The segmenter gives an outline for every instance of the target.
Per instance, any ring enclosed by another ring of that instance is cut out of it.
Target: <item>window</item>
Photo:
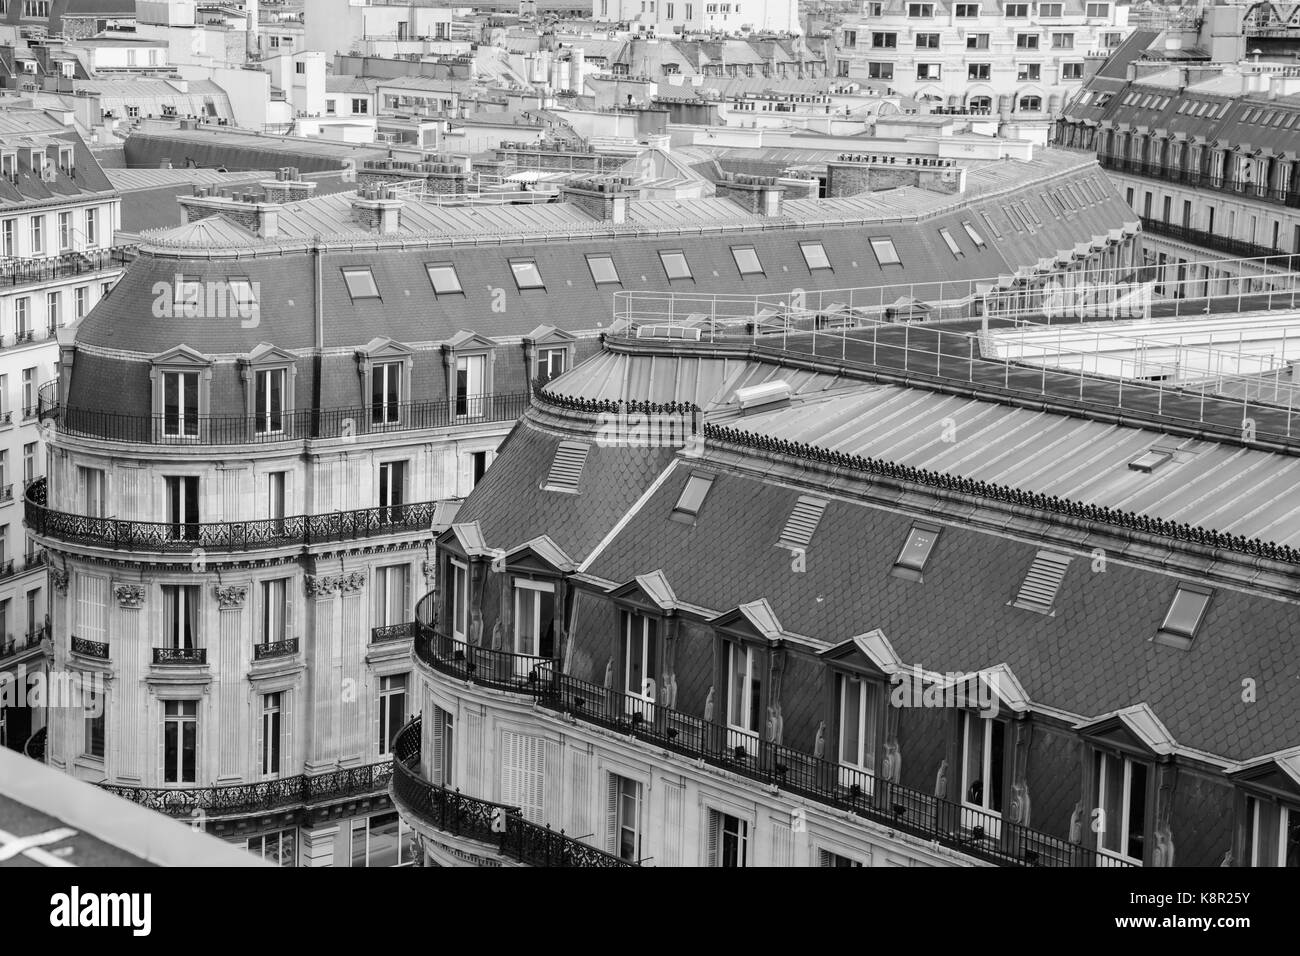
[[[936,63],[917,63],[917,80],[938,80],[941,75],[941,65]]]
[[[481,481],[485,474],[488,464],[487,458],[488,454],[485,450],[470,453],[471,469],[471,487],[475,487]]]
[[[631,697],[650,703],[654,702],[656,685],[657,620],[650,616],[622,609],[620,613],[623,642],[623,656],[624,692]],[[629,701],[629,709],[646,717],[651,715],[636,701]]]
[[[611,255],[588,255],[586,258],[593,281],[596,285],[607,284],[622,284]]]
[[[15,320],[16,338],[18,342],[29,341],[32,337],[30,297],[23,296],[15,299]]]
[[[876,744],[881,692],[879,684],[854,676],[841,674],[836,677],[836,687],[839,724],[838,745],[839,764],[850,772],[841,774],[841,784],[848,787],[857,786],[866,793],[870,793],[876,765]]]
[[[954,15],[957,18],[979,18],[980,6],[978,3],[959,3],[955,4]]]
[[[88,245],[92,246],[97,243],[98,210],[93,208],[86,209],[85,224],[85,238]]]
[[[845,29],[843,33],[843,37],[842,46],[846,48],[851,48],[856,47],[856,30]]]
[[[1006,18],[1014,18],[1016,19],[1027,18],[1029,14],[1029,3],[1007,3],[1004,8],[1004,14]]]
[[[804,242],[799,245],[807,267],[810,271],[823,270],[828,270],[832,268],[822,242]]]
[[[255,433],[261,435],[280,433],[284,426],[283,418],[286,369],[256,370],[254,378],[255,393],[254,397]]]
[[[431,736],[432,750],[430,765],[430,780],[435,784],[450,788],[453,784],[454,764],[454,718],[452,713],[434,705],[432,709],[432,732]]]
[[[516,654],[547,659],[554,658],[554,618],[555,614],[554,587],[552,583],[517,577],[514,582],[514,646]],[[524,670],[517,676],[526,676],[533,668],[532,662],[516,662]]]
[[[934,14],[934,7],[933,3],[909,3],[907,9],[909,18],[932,18]]]
[[[694,279],[691,270],[683,251],[660,251],[659,256],[666,275],[669,280],[680,279]]]
[[[403,461],[380,462],[378,469],[378,503],[381,524],[402,521],[407,463]]]
[[[280,774],[282,697],[281,693],[262,694],[262,705],[259,735],[261,742],[260,752],[261,772],[263,776],[274,776]]]
[[[395,811],[373,816],[366,820],[353,820],[352,825],[352,867],[389,867],[409,865],[414,859],[408,830]]]
[[[940,43],[940,34],[936,33],[917,33],[915,39],[915,49],[939,49]]]
[[[164,783],[196,783],[197,731],[197,718],[198,702],[193,700],[170,700],[164,702]]]
[[[336,115],[337,111],[337,101],[334,99],[326,99],[326,115]]]
[[[1257,867],[1300,867],[1300,810],[1254,796],[1248,798],[1247,807],[1248,837],[1251,843],[1250,865]]]
[[[1093,825],[1097,833],[1097,846],[1101,853],[1141,864],[1144,858],[1148,767],[1127,757],[1099,751],[1095,757],[1096,798],[1095,805],[1101,812],[1095,815]]]
[[[939,228],[939,234],[955,258],[960,258],[964,256],[963,252],[947,228]]]
[[[1039,3],[1039,18],[1060,18],[1062,15],[1063,4],[1058,2],[1050,3]]]
[[[104,482],[105,474],[102,469],[77,466],[78,502],[82,514],[94,518],[104,517],[105,491]]]
[[[1109,16],[1109,3],[1086,3],[1086,18],[1105,18]]]
[[[436,295],[464,293],[455,267],[450,264],[431,264],[426,266],[426,270]]]
[[[606,812],[606,850],[624,860],[637,861],[641,856],[641,832],[640,823],[642,803],[642,786],[640,782],[611,773],[608,777]]]
[[[380,677],[379,696],[379,756],[391,754],[393,741],[405,722],[406,716],[407,674],[399,674]]]
[[[994,718],[980,716],[977,712],[963,711],[961,715],[961,799],[964,809],[962,813],[962,826],[968,830],[981,825],[988,836],[997,837],[1003,805],[1003,773],[1005,750],[1005,725]]]
[[[103,759],[105,755],[106,697],[102,692],[92,688],[86,691],[87,696],[84,702],[84,732],[83,755],[94,758]]]
[[[674,507],[674,514],[694,517],[698,515],[700,509],[714,480],[714,476],[700,473],[693,473],[689,477],[677,502]]]
[[[736,817],[710,808],[708,821],[707,866],[712,867],[739,868],[747,866],[747,852],[749,836],[749,822]]]
[[[741,275],[763,274],[763,269],[754,247],[750,246],[736,246],[731,248],[733,258]]]
[[[468,631],[469,603],[469,578],[467,565],[452,559],[450,563],[451,588],[448,595],[448,614],[454,639],[464,641]]]
[[[484,354],[477,355],[458,355],[456,361],[455,401],[457,416],[481,416],[485,410],[483,406],[484,401],[487,358]]]
[[[991,64],[984,63],[980,64],[968,64],[968,80],[989,80],[991,73]]]
[[[37,415],[38,405],[35,379],[36,367],[29,367],[22,370],[21,375],[23,414],[26,419]]]
[[[892,80],[894,77],[894,64],[885,62],[868,62],[868,79]]]
[[[38,215],[32,217],[30,226],[31,236],[31,251],[33,255],[40,255],[44,253],[44,236],[43,229],[44,217]]]
[[[546,348],[538,350],[538,359],[537,378],[543,383],[547,382],[565,372],[566,368],[568,350],[564,348]]]
[[[37,446],[35,442],[25,443],[23,447],[23,473],[24,487],[34,481],[36,476],[35,472],[36,452]]]
[[[1203,621],[1213,592],[1204,588],[1183,584],[1178,586],[1166,615],[1154,639],[1158,643],[1185,649],[1189,648]]]
[[[369,103],[368,99],[362,98],[353,98],[351,104],[353,114],[362,115],[367,115],[369,112]]]
[[[295,73],[301,75],[306,73],[305,62],[295,62]],[[275,45],[278,45],[278,37],[272,37],[271,39],[275,41]]]
[[[372,271],[370,267],[345,267],[341,271],[350,296],[354,300],[374,298],[381,298]]]
[[[1084,63],[1066,63],[1062,65],[1062,79],[1067,80],[1081,80],[1083,77]]]
[[[278,644],[286,639],[286,621],[288,606],[288,578],[261,581],[261,644],[266,645]]]
[[[1052,49],[1074,49],[1074,34],[1070,33],[1053,33],[1051,36],[1051,45]]]
[[[872,34],[872,48],[892,49],[897,47],[897,33],[877,32]]]
[[[198,412],[199,372],[164,371],[162,375],[163,395],[163,435],[170,437],[197,437],[199,433]]]
[[[1040,37],[1036,34],[1018,34],[1016,37],[1016,45],[1018,49],[1038,50],[1039,46]]]
[[[200,516],[199,476],[165,476],[167,520],[170,526],[169,532],[172,540],[198,540]]]
[[[541,822],[544,818],[546,743],[542,737],[504,731],[501,735],[501,802],[520,808],[524,817],[534,822]]]
[[[85,316],[88,310],[88,287],[77,287],[74,291],[74,319],[79,320]]]
[[[985,50],[989,48],[989,34],[969,34],[966,39],[966,48],[970,49]]]
[[[1037,112],[1042,110],[1042,102],[1040,97],[1036,96],[1023,96],[1019,99],[1018,106],[1018,111],[1023,112]]]
[[[70,211],[59,212],[57,220],[58,224],[59,247],[63,251],[70,251],[72,244],[72,238],[71,215]]]
[[[919,575],[924,569],[938,537],[939,529],[934,526],[915,523],[910,529],[902,549],[895,562],[895,569],[909,570]]]
[[[3,221],[3,254],[7,257],[15,257],[17,254],[16,235],[16,219],[8,219]]]
[[[199,587],[195,585],[162,585],[163,607],[163,647],[175,650],[193,650],[197,645],[199,622]]]
[[[982,249],[986,247],[986,243],[981,235],[970,221],[963,221],[962,225],[969,237],[975,245],[977,249]]]
[[[885,237],[870,238],[870,243],[878,263],[881,267],[889,265],[900,265],[901,261],[891,238]]]
[[[288,473],[284,471],[276,471],[267,473],[267,517],[271,522],[272,534],[284,534],[285,528],[284,524],[287,478]]]
[[[759,730],[762,682],[758,657],[755,648],[729,641],[725,642],[727,670],[727,726],[740,735],[739,744],[747,749],[752,747],[751,737],[756,739]]]
[[[517,288],[523,290],[545,288],[544,282],[534,260],[512,260],[510,264]]]
[[[296,865],[296,829],[286,829],[251,837],[247,841],[246,846],[249,851],[264,860],[280,867],[292,867]]]
[[[375,424],[393,424],[400,421],[401,382],[403,370],[403,362],[382,362],[371,366],[371,421]]]
[[[1023,82],[1035,82],[1041,80],[1041,65],[1037,63],[1025,63],[1018,66],[1017,80]]]
[[[862,867],[863,863],[845,856],[823,849],[818,848],[818,867],[829,867],[852,868]]]
[[[1103,46],[1107,48],[1113,48],[1119,45],[1123,42],[1124,33],[1108,32],[1103,35]]]

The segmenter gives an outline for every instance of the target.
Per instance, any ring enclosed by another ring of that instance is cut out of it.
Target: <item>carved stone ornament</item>
[[[334,593],[348,593],[363,590],[366,585],[366,573],[363,569],[345,573],[316,575],[309,574],[305,575],[305,585],[308,596],[322,596]]]
[[[142,585],[134,584],[126,584],[115,587],[115,595],[122,608],[138,609],[144,604],[145,590]]]
[[[67,570],[55,567],[50,567],[50,578],[52,586],[61,593],[66,593],[68,586],[69,578],[69,574]]]
[[[214,591],[220,609],[237,609],[242,607],[247,597],[248,587],[243,585],[231,585],[229,586],[215,586]]]

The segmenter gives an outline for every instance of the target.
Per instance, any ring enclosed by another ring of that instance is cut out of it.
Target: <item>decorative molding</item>
[[[50,567],[50,580],[53,587],[60,593],[66,593],[68,587],[69,577],[69,572],[65,569],[54,567]]]
[[[145,595],[145,589],[143,585],[135,584],[125,584],[116,586],[115,595],[121,607],[132,609],[138,609],[143,606]]]
[[[244,585],[237,585],[221,586],[214,586],[214,592],[218,602],[218,607],[222,610],[242,608],[247,597],[248,587]]]
[[[336,593],[350,593],[363,590],[366,585],[366,573],[363,569],[345,573],[315,575],[311,574],[305,575],[305,585],[308,596],[321,597]]]

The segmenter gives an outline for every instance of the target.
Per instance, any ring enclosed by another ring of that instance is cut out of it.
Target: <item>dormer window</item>
[[[724,658],[726,669],[726,717],[728,732],[728,748],[743,748],[752,755],[758,744],[762,703],[762,672],[759,648],[728,639],[724,644]]]
[[[883,690],[881,683],[855,675],[843,673],[836,675],[836,708],[838,719],[839,784],[849,789],[856,787],[864,794],[870,795],[876,770],[876,751]]]
[[[403,419],[403,410],[410,401],[410,382],[413,354],[409,348],[390,339],[376,338],[357,352],[360,372],[362,379],[364,401],[369,409],[370,426],[387,426],[400,424]]]
[[[199,395],[200,374],[196,371],[167,371],[162,373],[162,391],[163,435],[169,437],[198,437]]]
[[[5,179],[13,183],[17,183],[18,173],[18,156],[16,151],[6,151],[0,154],[0,174]]]
[[[975,711],[961,711],[960,755],[960,800],[962,807],[962,828],[969,831],[981,826],[988,837],[998,838],[1004,802],[1004,782],[1006,723],[990,716],[983,716]]]
[[[1094,759],[1095,801],[1093,805],[1101,811],[1095,815],[1094,829],[1097,835],[1097,847],[1102,856],[1114,858],[1120,862],[1141,865],[1144,860],[1145,848],[1149,766],[1130,757],[1098,750]]]
[[[656,617],[630,610],[621,610],[620,615],[620,629],[622,640],[623,689],[628,698],[627,709],[629,716],[639,713],[643,719],[653,718],[653,704],[657,696],[657,673],[659,621]]]
[[[526,678],[540,662],[553,659],[555,655],[555,586],[553,582],[516,577],[514,581],[514,651],[517,656],[514,676]]]
[[[1247,836],[1250,842],[1250,857],[1247,864],[1253,867],[1300,867],[1300,806],[1293,806],[1255,796],[1247,797]]]

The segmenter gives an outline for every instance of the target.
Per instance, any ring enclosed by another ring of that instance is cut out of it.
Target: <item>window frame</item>
[[[822,241],[811,240],[798,243],[807,269],[811,272],[820,271],[826,271],[835,272]],[[821,264],[814,265],[809,256],[808,248],[817,248],[820,258]]]
[[[426,274],[431,284],[435,297],[451,295],[459,295],[464,296],[464,290],[454,263],[434,262],[436,263],[425,263]],[[433,277],[435,270],[442,272],[450,272],[451,277],[455,284],[455,288],[439,288],[439,281]]]
[[[878,236],[876,237],[868,237],[868,241],[875,257],[879,268],[883,269],[892,266],[902,267],[902,261],[892,237],[886,236]],[[883,260],[881,256],[881,250],[877,243],[888,243],[889,257]]]
[[[658,256],[668,282],[681,281],[694,281],[693,271],[683,249],[671,249],[669,250],[658,250]],[[668,257],[679,257],[685,275],[674,275],[669,266],[669,261]]]
[[[383,298],[371,265],[356,265],[354,266],[340,266],[340,273],[352,302],[378,300],[382,302]],[[354,279],[359,280],[363,279],[369,282],[370,291],[363,290],[359,292],[353,284]]]
[[[754,275],[765,276],[765,272],[755,247],[751,245],[730,246],[731,255],[741,277],[746,277]],[[741,258],[746,252],[752,257],[752,263],[748,266],[742,263]]]
[[[608,253],[586,254],[585,259],[594,284],[598,287],[602,285],[622,285],[621,277],[618,271],[612,255]],[[597,260],[605,260],[613,278],[602,278],[598,276],[596,268],[592,263]]]
[[[526,258],[512,258],[508,261],[517,291],[546,290],[546,284],[534,257]],[[526,278],[530,274],[536,281]]]

